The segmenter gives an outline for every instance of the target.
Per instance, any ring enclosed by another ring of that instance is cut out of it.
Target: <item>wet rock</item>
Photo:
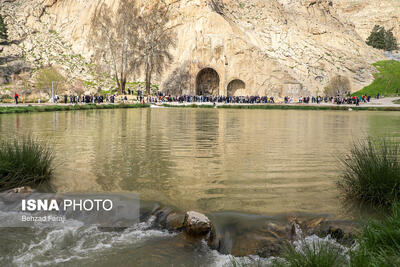
[[[169,214],[166,219],[166,229],[170,231],[178,231],[183,229],[184,225],[185,215],[174,212],[173,212]]]
[[[185,214],[184,225],[185,232],[191,236],[204,236],[208,234],[211,230],[212,226],[211,222],[208,218],[208,217],[203,214],[194,211],[190,211]]]
[[[165,229],[167,224],[167,218],[170,213],[172,213],[173,209],[169,207],[162,207],[155,211],[153,215],[157,218],[155,219],[154,223],[154,226],[160,228]]]
[[[17,201],[18,201],[23,198],[24,198],[29,195],[36,192],[37,191],[33,189],[29,186],[24,186],[22,187],[15,188],[8,190],[7,190],[1,193],[0,197],[0,201],[1,200],[7,203],[11,203]]]
[[[344,231],[340,228],[334,226],[330,226],[328,229],[328,232],[331,236],[332,237],[336,239],[336,240],[340,240],[343,239],[344,235]]]
[[[355,234],[360,225],[352,221],[341,220],[331,221],[325,218],[318,217],[309,219],[300,218],[296,218],[291,220],[292,228],[292,233],[296,227],[300,230],[300,234],[303,236],[316,235],[320,237],[325,237],[328,235],[335,239],[339,242],[343,244],[351,244],[355,237]],[[294,238],[291,239],[296,239],[302,237],[296,233]]]
[[[35,191],[29,186],[22,186],[24,187],[20,187],[16,188],[6,191],[6,193],[12,192],[13,193],[32,193]]]
[[[275,256],[279,254],[281,250],[284,239],[280,239],[269,235],[269,234],[252,233],[250,232],[236,237],[231,252],[231,254],[238,257],[252,255],[258,255],[261,257],[265,257]]]

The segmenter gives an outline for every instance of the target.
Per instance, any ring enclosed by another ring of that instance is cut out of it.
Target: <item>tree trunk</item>
[[[125,94],[126,82],[126,78],[124,78],[120,80],[119,93],[121,93]]]
[[[122,85],[119,78],[118,79],[118,75],[119,74],[115,73],[115,78],[117,83],[118,93],[121,94],[122,92]]]
[[[146,75],[145,79],[146,85],[146,93],[149,95],[151,92],[151,72],[149,66],[147,66],[146,69]]]

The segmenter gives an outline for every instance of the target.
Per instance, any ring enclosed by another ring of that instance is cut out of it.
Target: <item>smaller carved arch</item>
[[[234,80],[230,81],[227,87],[227,96],[243,96],[245,92],[246,86],[245,82],[240,79],[232,79]]]

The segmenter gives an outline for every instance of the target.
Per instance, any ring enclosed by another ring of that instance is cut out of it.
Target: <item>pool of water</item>
[[[337,218],[351,218],[342,205],[335,184],[340,174],[338,159],[347,152],[352,141],[367,136],[400,136],[400,112],[311,111],[301,110],[247,110],[161,108],[157,109],[130,109],[18,114],[0,115],[0,139],[30,134],[39,139],[49,142],[55,148],[56,162],[55,186],[59,192],[137,192],[142,200],[150,200],[177,207],[182,210],[194,210],[206,213],[233,212],[273,216],[277,214],[297,212],[328,215]],[[226,257],[209,250],[201,243],[184,242],[182,236],[138,227],[123,233],[101,233],[89,228],[67,228],[59,230],[31,229],[8,234],[8,239],[18,239],[16,246],[1,241],[4,250],[17,251],[19,253],[3,254],[3,259],[16,264],[34,262],[39,259],[44,263],[53,264],[57,262],[65,264],[81,263],[98,265],[101,257],[109,257],[108,264],[112,263],[129,265],[129,260],[140,262],[144,265],[176,263],[176,265],[194,262],[207,265],[229,261]],[[29,246],[37,246],[39,251],[47,251],[44,255],[26,253],[35,249]]]

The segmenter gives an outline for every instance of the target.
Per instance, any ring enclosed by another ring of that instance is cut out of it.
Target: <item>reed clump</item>
[[[343,173],[338,183],[338,187],[344,194],[346,199],[349,200],[378,207],[390,207],[395,202],[399,200],[400,194],[400,146],[398,142],[393,139],[376,139],[368,138],[365,140],[361,140],[354,142],[348,155],[344,157],[340,160],[344,169]]]
[[[50,184],[54,172],[53,165],[54,155],[52,150],[49,146],[30,137],[25,137],[21,139],[5,140],[0,142],[0,191],[22,186],[29,186],[36,188],[46,184]]]

